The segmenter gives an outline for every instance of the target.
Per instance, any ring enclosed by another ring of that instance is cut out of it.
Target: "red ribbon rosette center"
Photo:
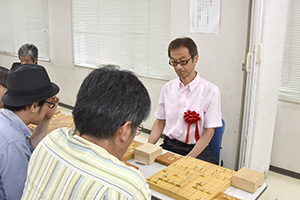
[[[199,113],[198,113],[194,111],[189,110],[185,112],[184,113],[184,119],[188,124],[188,128],[186,136],[185,143],[188,143],[190,127],[190,125],[195,124],[196,124],[195,136],[196,142],[198,141],[200,137],[199,132],[198,125],[197,121],[201,119],[199,116]]]

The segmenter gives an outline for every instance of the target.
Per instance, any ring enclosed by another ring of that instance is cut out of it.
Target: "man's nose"
[[[176,69],[180,69],[184,67],[180,64],[178,62],[176,66],[173,67]]]

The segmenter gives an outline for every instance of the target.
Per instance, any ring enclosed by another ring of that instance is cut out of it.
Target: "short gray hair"
[[[38,59],[38,50],[36,46],[32,44],[25,44],[21,46],[18,51],[18,55],[19,59],[22,57],[24,57],[28,55],[32,60],[33,62]]]

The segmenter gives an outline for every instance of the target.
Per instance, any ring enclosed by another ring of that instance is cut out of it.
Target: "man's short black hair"
[[[169,45],[168,50],[168,55],[170,59],[171,57],[171,51],[179,48],[180,47],[184,47],[188,48],[189,52],[192,57],[196,56],[198,53],[197,47],[195,42],[190,38],[188,37],[184,37],[182,38],[178,38],[173,40]]]
[[[8,69],[4,67],[0,66],[0,85],[1,85],[6,88],[7,88],[7,79]]]
[[[118,70],[117,66],[107,65],[95,70],[88,75],[83,82],[77,95],[77,98],[73,112],[73,115],[76,129],[80,132],[81,135],[85,134],[101,140],[104,139],[112,138],[119,127],[128,121],[132,121],[132,135],[140,123],[148,117],[150,110],[151,103],[149,95],[145,87],[144,86],[133,73],[125,70]]]

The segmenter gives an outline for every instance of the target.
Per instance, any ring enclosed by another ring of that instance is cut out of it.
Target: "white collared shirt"
[[[166,83],[162,89],[157,109],[154,116],[158,119],[166,120],[165,127],[163,133],[171,139],[176,139],[182,142],[185,142],[188,126],[184,119],[184,112],[190,110],[199,113],[200,119],[198,122],[199,133],[201,138],[204,128],[214,128],[222,126],[220,92],[217,86],[202,78],[197,74],[193,81],[186,86],[177,78]],[[190,127],[190,131],[188,144],[192,144],[196,143],[195,138],[195,129],[196,125],[192,124]]]

